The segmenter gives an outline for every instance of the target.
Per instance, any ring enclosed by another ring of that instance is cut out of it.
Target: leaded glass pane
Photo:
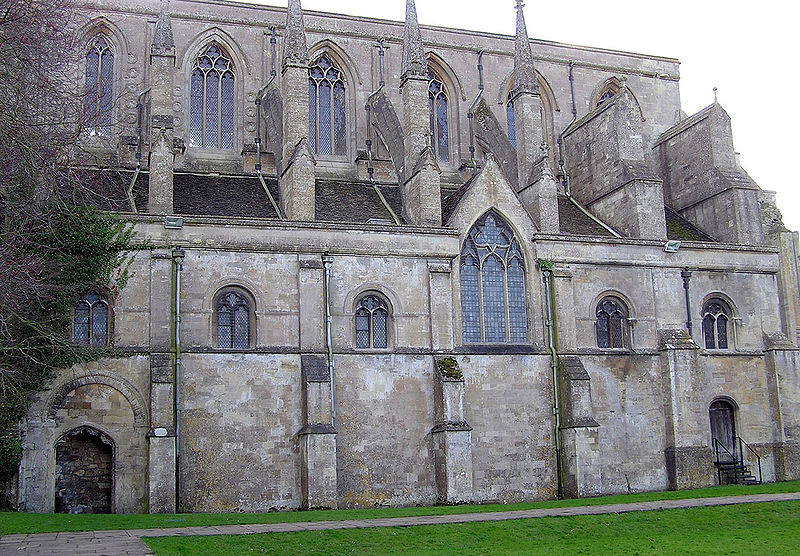
[[[515,119],[515,115],[513,102],[509,100],[506,105],[507,119],[508,136],[511,143],[516,149],[516,138]]]
[[[233,313],[226,306],[218,309],[217,318],[218,316],[218,348],[231,348],[233,344]]]
[[[524,270],[521,261],[516,258],[511,261],[507,271],[509,314],[509,323],[510,341],[522,343],[527,341],[527,329],[526,306],[524,280]]]
[[[236,349],[245,349],[249,347],[249,312],[247,308],[243,306],[239,306],[234,313],[234,324],[233,347]]]
[[[609,324],[610,319],[608,314],[604,312],[599,312],[597,316],[596,326],[597,330],[597,344],[599,348],[607,348],[611,347],[610,342],[610,322]]]
[[[703,330],[705,345],[706,349],[712,349],[716,348],[715,335],[715,320],[713,316],[707,313],[703,319]]]
[[[717,347],[720,349],[728,349],[727,333],[727,329],[728,319],[724,314],[719,314],[716,320],[717,332],[717,340],[718,338]]]
[[[334,112],[334,131],[335,153],[338,156],[346,156],[346,137],[345,114],[345,92],[344,85],[340,82],[335,84],[333,92],[334,94],[333,102]]]
[[[91,341],[92,345],[106,345],[108,338],[108,308],[104,302],[98,302],[92,306],[91,331]]]
[[[113,87],[113,69],[114,65],[112,52],[107,49],[101,55],[100,63],[101,67],[100,72],[100,78],[98,95],[100,102],[98,118],[98,132],[105,135],[109,134],[113,115],[113,95],[112,91]]]
[[[624,347],[623,332],[623,324],[622,315],[618,312],[614,312],[610,317],[610,325],[611,347],[616,348]]]
[[[202,147],[203,125],[203,89],[204,77],[201,69],[196,69],[192,74],[191,80],[190,117],[190,146],[195,147]]]
[[[502,263],[494,256],[489,256],[484,262],[482,270],[482,284],[485,342],[506,342],[506,317],[504,287],[504,273]]]
[[[84,302],[79,302],[74,308],[74,312],[73,316],[74,320],[73,331],[73,338],[80,343],[89,343],[89,330],[90,310],[89,305]]]
[[[332,153],[331,146],[331,85],[326,81],[322,81],[319,86],[319,150],[318,154],[329,157]]]
[[[473,257],[467,256],[461,268],[461,296],[463,328],[463,337],[465,343],[474,343],[481,342],[481,332],[478,270],[477,263]]]
[[[356,332],[356,348],[370,348],[369,327],[369,312],[363,309],[357,312],[355,320]]]
[[[317,107],[317,88],[314,80],[309,80],[309,138],[310,148],[312,152],[317,153],[317,135],[316,131]]]
[[[373,348],[387,348],[387,314],[381,309],[377,309],[372,315],[372,330]]]
[[[206,76],[205,109],[205,127],[204,144],[206,148],[217,148],[218,128],[218,112],[219,78],[216,73],[208,73]]]
[[[437,151],[439,160],[445,161],[449,161],[448,136],[447,103],[447,99],[442,95],[437,99],[436,108],[437,132],[436,141],[437,139]]]
[[[224,149],[233,149],[233,127],[234,105],[234,77],[231,72],[227,72],[222,76],[221,99],[221,141],[220,146]]]

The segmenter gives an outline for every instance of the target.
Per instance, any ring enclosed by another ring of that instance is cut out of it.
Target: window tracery
[[[627,347],[627,338],[628,334],[627,325],[628,311],[626,306],[620,299],[613,297],[605,297],[598,304],[596,310],[596,324],[597,346],[600,348],[606,348],[615,349]]]
[[[219,295],[216,304],[217,347],[225,349],[246,349],[250,347],[251,339],[251,304],[248,298],[243,292],[235,290],[226,290]]]
[[[491,212],[483,216],[469,231],[461,251],[461,286],[463,339],[465,343],[523,343],[527,341],[527,320],[524,261],[520,248],[509,226],[498,214]]]
[[[311,149],[315,155],[328,156],[347,156],[347,145],[345,91],[345,81],[343,73],[332,61],[327,54],[323,54],[309,69],[309,137]]]
[[[705,349],[728,349],[729,345],[728,338],[728,328],[731,312],[728,304],[721,300],[715,298],[706,302],[703,307],[703,316],[702,325]]]
[[[86,69],[84,108],[84,115],[86,119],[86,131],[89,135],[108,136],[111,131],[113,107],[114,54],[111,41],[103,34],[98,34],[89,44],[85,57]]]
[[[385,302],[376,295],[367,295],[359,300],[356,309],[355,317],[356,347],[360,349],[376,348],[377,349],[388,348],[388,317],[389,313]]]
[[[235,75],[232,60],[226,56],[218,43],[211,43],[197,58],[191,77],[190,108],[190,123],[189,146],[208,149],[233,149],[234,117],[234,91]]]

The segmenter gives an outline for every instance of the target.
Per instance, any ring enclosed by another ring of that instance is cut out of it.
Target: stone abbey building
[[[678,60],[529,39],[519,1],[515,37],[418,25],[415,1],[408,0],[405,23],[303,11],[298,0],[281,9],[217,0],[84,1],[79,31],[86,51],[76,75],[95,123],[83,138],[86,180],[112,176],[119,189],[107,195],[108,207],[132,223],[143,249],[134,253],[127,287],[89,292],[73,306],[73,341],[112,345],[128,354],[62,370],[20,426],[24,449],[17,487],[18,506],[29,511],[161,512],[233,511],[529,500],[696,487],[743,479],[743,466],[764,482],[800,478],[800,305],[796,235],[783,231],[772,194],[759,188],[737,162],[728,114],[717,103],[689,117],[680,110]]]

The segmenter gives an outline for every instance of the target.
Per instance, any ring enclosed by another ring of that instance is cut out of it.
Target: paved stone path
[[[106,555],[110,556],[125,555],[147,556],[152,553],[141,539],[145,537],[176,536],[226,535],[307,531],[311,530],[430,525],[525,519],[552,516],[592,515],[613,513],[729,505],[749,503],[800,500],[800,492],[789,493],[745,495],[707,498],[659,501],[497,512],[487,512],[449,515],[404,517],[353,520],[193,527],[102,531],[70,533],[19,534],[0,537],[0,555],[43,555],[63,556]]]

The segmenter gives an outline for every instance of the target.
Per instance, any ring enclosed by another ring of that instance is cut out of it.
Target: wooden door
[[[734,408],[732,404],[724,400],[717,400],[711,404],[709,411],[712,436],[722,445],[716,447],[712,446],[712,449],[719,450],[719,457],[721,461],[731,460],[734,459],[736,452],[736,445],[735,440],[736,436],[734,418]]]

